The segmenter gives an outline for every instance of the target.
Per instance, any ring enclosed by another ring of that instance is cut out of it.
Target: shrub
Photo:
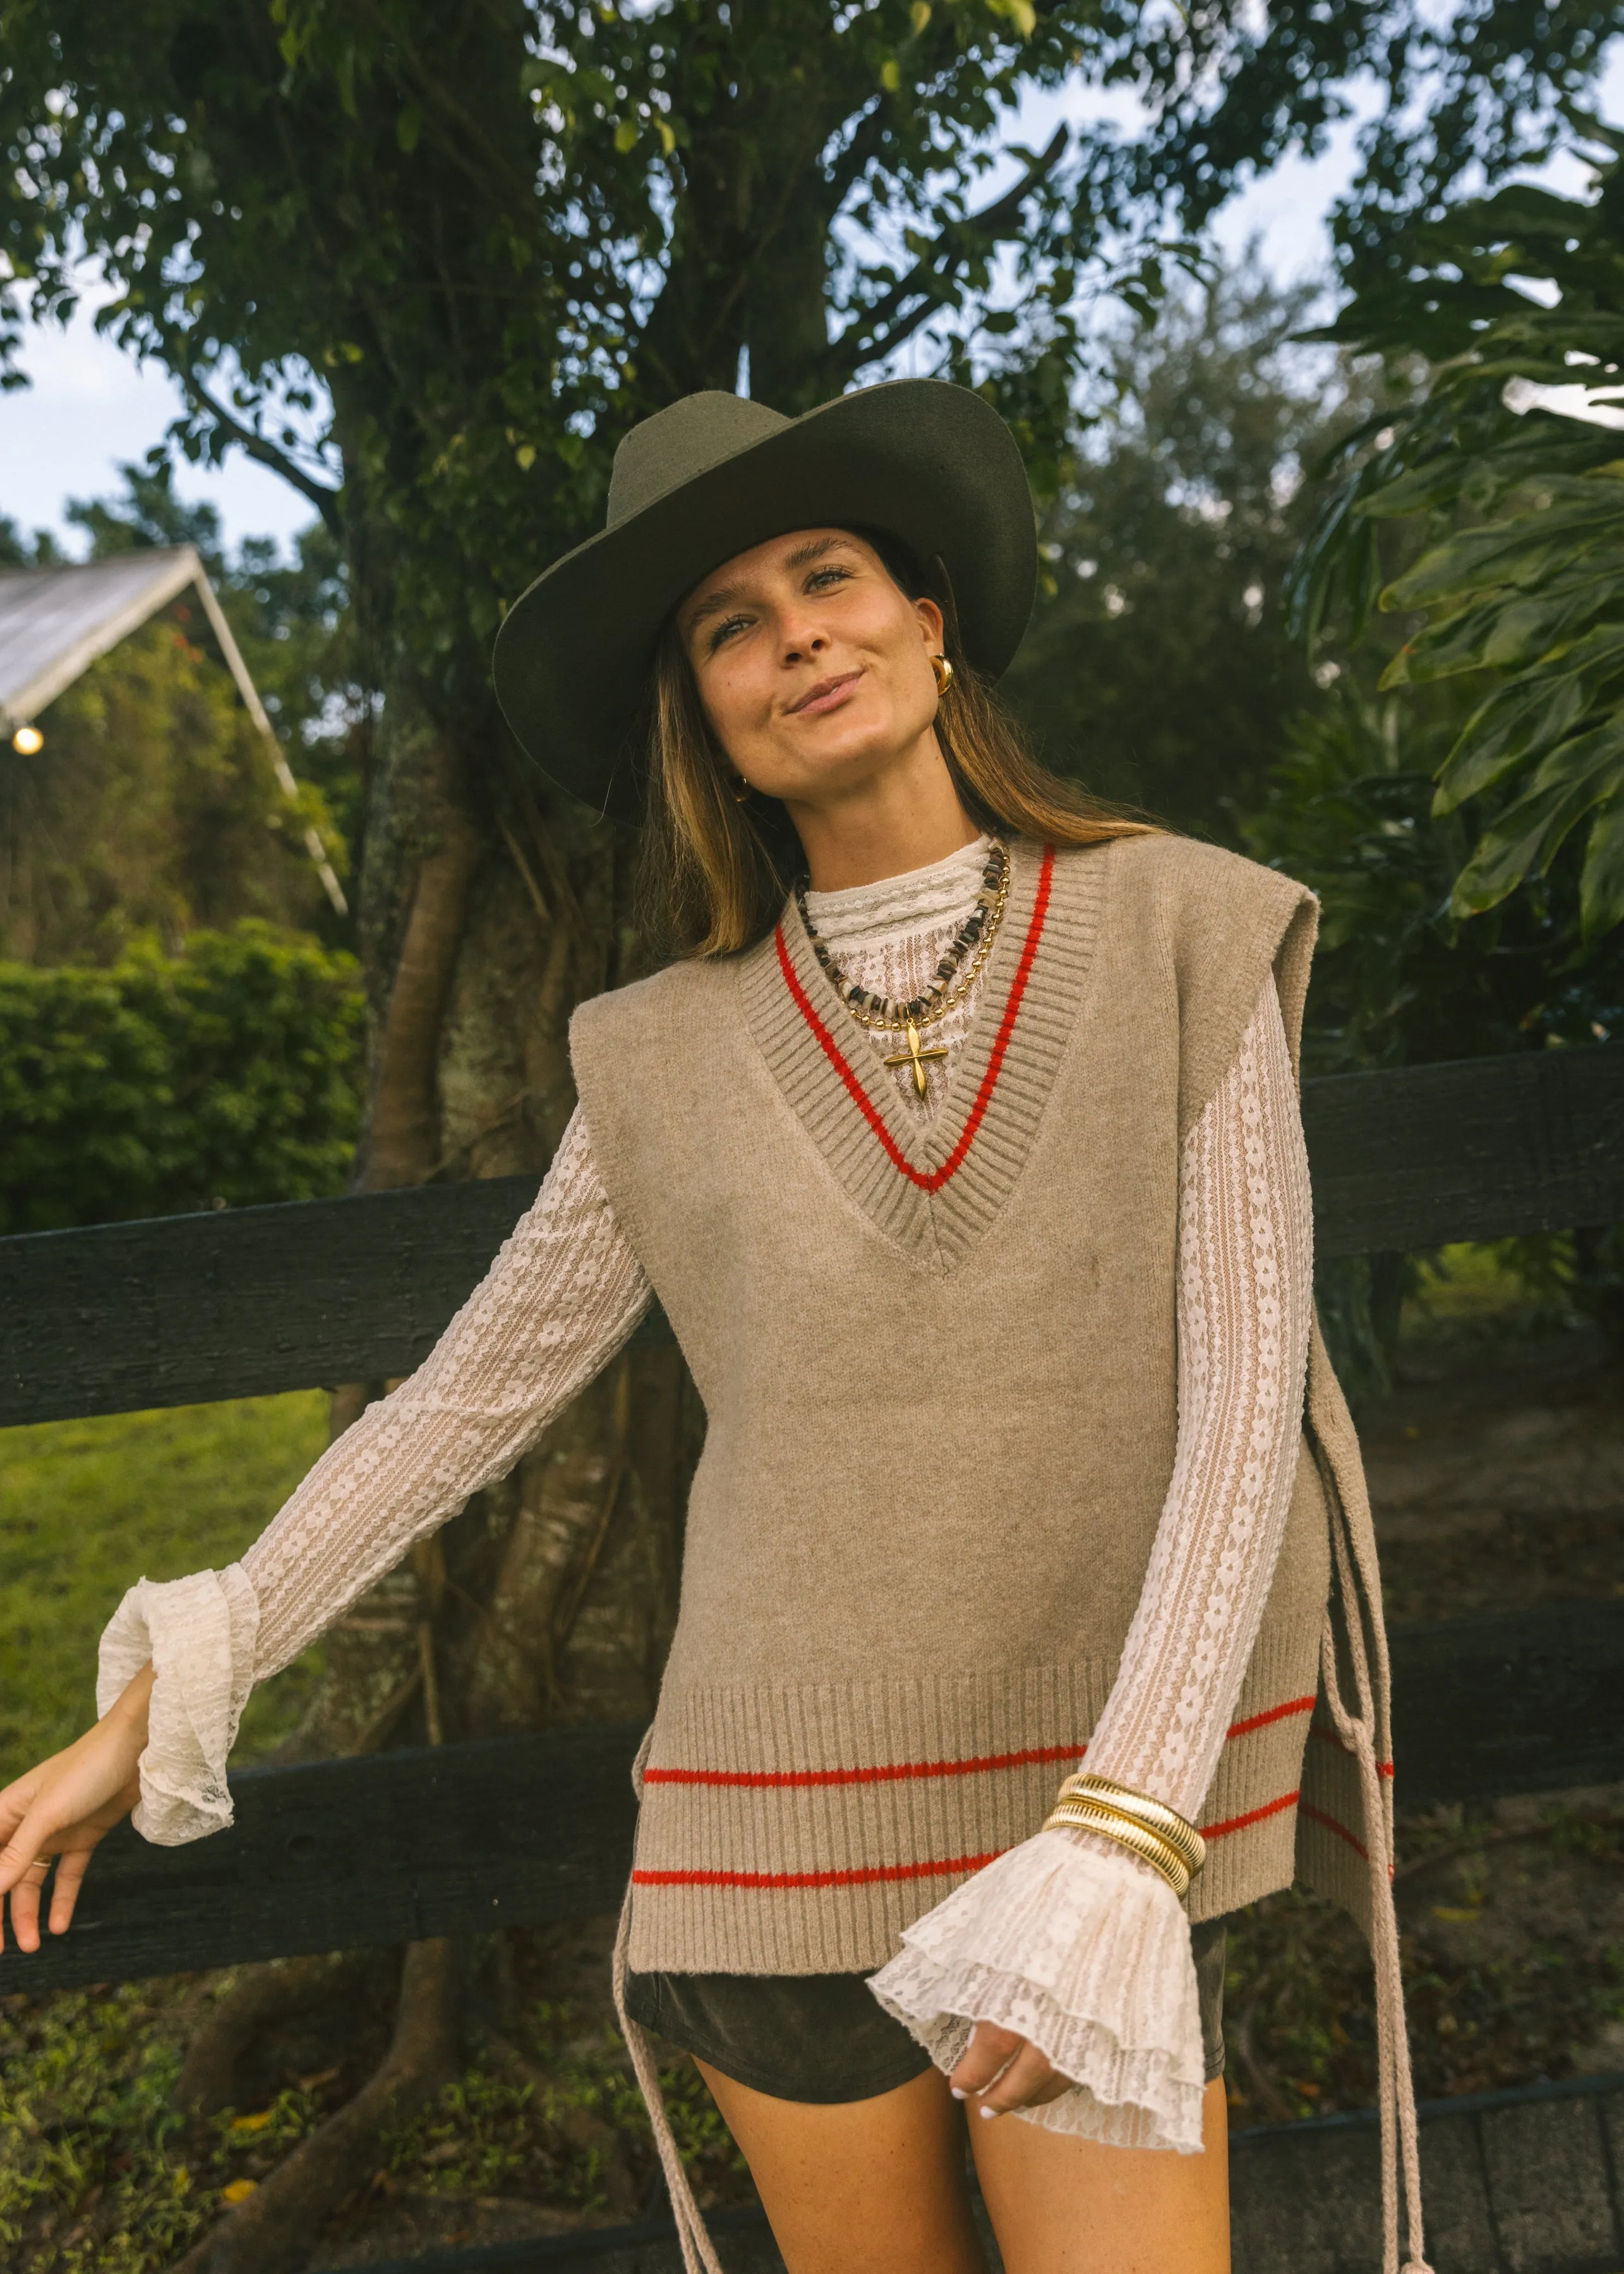
[[[228,1206],[313,1198],[342,1191],[359,1125],[363,1094],[363,996],[354,959],[247,920],[228,932],[195,932],[177,957],[141,942],[108,969],[0,962],[0,1232],[19,1232]]]

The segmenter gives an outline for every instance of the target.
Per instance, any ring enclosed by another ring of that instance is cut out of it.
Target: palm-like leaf
[[[1382,684],[1395,689],[1487,669],[1504,674],[1468,720],[1438,771],[1436,810],[1445,813],[1498,786],[1502,801],[1454,885],[1454,912],[1464,916],[1490,907],[1549,866],[1572,830],[1588,829],[1580,918],[1587,939],[1624,920],[1624,460],[1615,388],[1624,370],[1624,169],[1615,158],[1598,169],[1597,196],[1588,204],[1522,185],[1415,229],[1394,245],[1387,273],[1357,295],[1323,338],[1412,365],[1424,358],[1428,375],[1403,409],[1344,443],[1342,470],[1297,561],[1287,598],[1295,630],[1312,644],[1333,622],[1357,639],[1375,609],[1423,612],[1425,620],[1388,667]],[[1408,521],[1423,539],[1414,565],[1383,584],[1380,524]],[[1529,297],[1529,278],[1545,280],[1553,304]]]

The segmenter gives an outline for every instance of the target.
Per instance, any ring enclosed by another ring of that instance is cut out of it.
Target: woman
[[[518,736],[569,789],[625,811],[646,796],[651,873],[678,960],[651,979],[582,1005],[571,1031],[580,1105],[535,1206],[421,1371],[335,1444],[239,1566],[131,1592],[103,1638],[98,1727],[0,1796],[14,1934],[34,1949],[44,1867],[59,1857],[50,1925],[64,1931],[93,1846],[128,1807],[148,1838],[177,1841],[229,1821],[223,1766],[244,1698],[475,1490],[503,1473],[660,1298],[704,1397],[709,1429],[691,1499],[679,1624],[640,1771],[643,1812],[616,1967],[617,1999],[655,2120],[690,2268],[716,2265],[658,2108],[644,2025],[690,2049],[752,2168],[792,2274],[966,2274],[982,2266],[964,2180],[964,2125],[1009,2274],[1214,2273],[1229,2264],[1222,2036],[1222,1913],[1304,1874],[1361,1914],[1378,1950],[1383,2114],[1401,2117],[1412,2266],[1422,2248],[1387,1866],[1385,1668],[1372,1536],[1350,1424],[1311,1326],[1309,1198],[1293,1069],[1314,918],[1311,896],[1273,872],[1101,811],[1033,764],[987,689],[1018,645],[1034,588],[1035,543],[1019,456],[983,401],[938,381],[867,389],[793,422],[731,395],[691,396],[632,431],[616,459],[606,531],[546,573],[512,610],[496,651],[498,692]],[[1388,2176],[1386,2261],[1397,2266],[1396,2188]]]

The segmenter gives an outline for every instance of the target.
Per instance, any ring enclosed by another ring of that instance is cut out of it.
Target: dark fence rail
[[[241,1773],[231,1780],[237,1818],[231,1831],[177,1849],[154,1849],[122,1826],[97,1853],[71,1931],[32,1958],[9,1951],[0,1961],[0,1991],[50,1987],[580,1917],[617,1907],[629,1865],[635,1811],[628,1772],[641,1729],[627,1726],[508,1738]],[[1394,1630],[1395,1751],[1404,1804],[1560,1788],[1624,1777],[1624,1602],[1482,1615]]]
[[[406,1374],[422,1360],[536,1191],[534,1181],[515,1178],[363,1197],[126,1224],[0,1240],[0,1426],[195,1402]],[[1321,1255],[1350,1254],[1606,1223],[1624,1215],[1624,1049],[1547,1051],[1321,1080],[1305,1085],[1304,1118],[1315,1188],[1317,1242]]]

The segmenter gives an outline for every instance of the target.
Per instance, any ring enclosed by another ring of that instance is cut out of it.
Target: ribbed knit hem
[[[1105,1664],[1080,1665],[906,1682],[703,1690],[662,1700],[644,1781],[634,1874],[629,1961],[634,1970],[800,1974],[873,1969],[894,1955],[904,1931],[988,1862],[1041,1830],[1061,1780],[1083,1755],[1114,1670]],[[1311,1704],[1314,1634],[1306,1627],[1259,1645],[1202,1820],[1210,1828],[1208,1864],[1192,1889],[1188,1909],[1199,1920],[1239,1906],[1291,1880],[1296,1808]]]

